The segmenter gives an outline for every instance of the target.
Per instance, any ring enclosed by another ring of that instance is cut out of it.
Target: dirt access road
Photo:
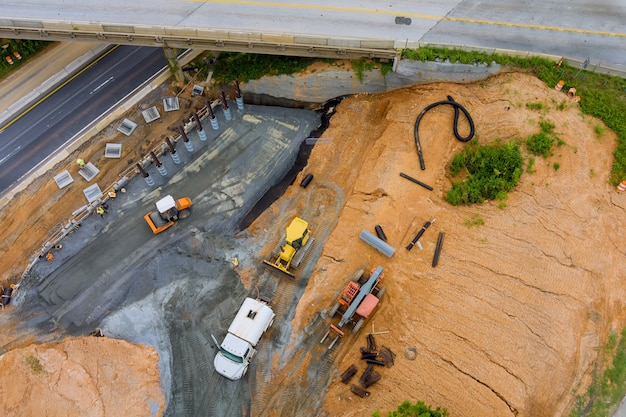
[[[324,135],[329,140],[315,146],[305,170],[288,191],[243,232],[233,235],[212,233],[195,226],[135,271],[137,275],[179,277],[119,310],[106,313],[102,325],[109,335],[158,347],[162,383],[168,403],[166,415],[253,415],[327,415],[358,416],[395,409],[402,400],[421,400],[447,408],[452,416],[567,416],[576,394],[584,391],[602,359],[603,346],[609,333],[624,327],[623,247],[616,221],[624,216],[626,201],[607,184],[615,138],[611,132],[597,135],[598,120],[582,115],[576,104],[529,75],[510,73],[469,85],[441,83],[405,88],[387,94],[354,96],[343,100]],[[506,201],[455,209],[442,200],[450,181],[447,167],[453,155],[465,145],[451,136],[452,109],[438,107],[425,118],[420,129],[427,169],[420,172],[412,134],[415,116],[427,105],[449,95],[469,109],[476,124],[478,141],[519,140],[539,131],[539,120],[549,119],[564,142],[548,159],[538,158]],[[244,294],[256,294],[272,295],[279,316],[246,380],[230,383],[215,375],[210,364],[214,349],[205,337],[185,337],[169,351],[161,348],[171,334],[201,334],[193,329],[208,329],[222,337]],[[329,353],[318,342],[328,322],[320,313],[329,308],[350,275],[363,266],[384,266],[387,291],[378,309],[359,336],[348,335]],[[295,214],[309,220],[320,243],[294,283],[264,274],[259,265]],[[358,349],[365,344],[365,334],[375,327],[377,342],[397,353],[395,366],[379,370],[383,378],[371,388],[370,398],[357,398],[336,377],[352,363],[362,372]],[[373,230],[374,224],[381,224],[397,253],[389,260],[357,238],[362,229]],[[403,249],[424,221],[437,218],[421,240],[424,251]],[[447,233],[439,266],[430,266],[438,231]],[[399,172],[409,173],[434,187],[432,192],[401,179]],[[240,281],[224,259],[237,255],[241,261]],[[305,191],[296,184],[309,171],[316,177]],[[418,356],[412,361],[404,357],[404,350],[415,347]],[[181,373],[167,374],[164,362]],[[219,299],[217,295],[229,291],[233,299]],[[539,109],[526,103],[543,103]]]

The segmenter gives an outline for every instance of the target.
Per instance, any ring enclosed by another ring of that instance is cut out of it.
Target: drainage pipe
[[[375,228],[376,233],[378,238],[385,242],[387,241],[387,238],[381,226],[380,225],[376,225]]]
[[[391,258],[395,251],[395,248],[394,248],[368,231],[363,229],[359,237],[368,244],[386,256]]]
[[[313,178],[313,174],[310,174],[310,173],[306,175],[301,182],[300,185],[302,188],[306,188],[312,180]]]
[[[433,189],[433,187],[418,180],[406,174],[401,172],[400,175],[400,176],[413,182],[427,189],[432,191]]]
[[[409,252],[418,241],[430,225],[435,222],[435,219],[431,220],[433,221],[429,221],[425,222],[422,228],[417,234],[411,242],[406,248]]]
[[[444,235],[444,232],[439,232],[439,234],[436,246],[432,263],[432,267],[436,267],[437,266],[442,247]]]
[[[414,127],[414,133],[421,170],[425,170],[425,165],[423,157],[421,143],[420,143],[418,131],[421,120],[425,114],[427,112],[433,108],[440,105],[453,105],[455,113],[454,115],[453,130],[455,136],[459,141],[466,142],[472,139],[475,133],[475,128],[473,120],[468,111],[461,105],[454,100],[451,96],[447,96],[448,100],[439,101],[431,104],[424,108],[417,118]],[[470,127],[470,133],[465,137],[460,136],[458,129],[459,109],[463,112],[469,123]]]

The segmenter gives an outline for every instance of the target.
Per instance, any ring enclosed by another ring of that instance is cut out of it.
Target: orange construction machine
[[[384,276],[382,267],[380,266],[372,270],[369,278],[365,278],[362,270],[360,270],[345,288],[334,305],[328,313],[332,321],[335,314],[340,313],[341,317],[337,325],[331,324],[329,329],[321,340],[322,344],[329,337],[331,332],[335,335],[328,349],[332,348],[339,338],[344,336],[344,332],[341,330],[342,326],[349,323],[354,325],[352,329],[352,333],[357,333],[377,306],[385,291],[386,287],[380,285]]]
[[[158,234],[172,226],[176,220],[187,218],[191,212],[192,200],[186,197],[176,200],[170,195],[168,195],[156,202],[157,212],[149,212],[144,217],[154,234]]]

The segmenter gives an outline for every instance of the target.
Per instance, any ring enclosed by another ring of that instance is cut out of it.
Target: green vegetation
[[[393,62],[389,61],[390,62],[382,62],[381,65],[381,73],[384,78],[387,74],[392,72],[393,70]]]
[[[486,199],[504,199],[517,183],[522,173],[522,167],[523,161],[520,150],[519,145],[513,142],[483,146],[479,145],[477,139],[473,139],[463,151],[455,156],[451,164],[451,174],[453,178],[463,170],[466,174],[466,178],[459,182],[453,182],[453,186],[446,196],[446,201],[453,205],[481,203]]]
[[[468,227],[483,225],[485,224],[484,220],[478,215],[476,214],[471,217],[472,218],[464,220],[464,224]]]
[[[609,337],[604,349],[606,357],[612,357],[612,363],[599,375],[594,380],[586,393],[582,395],[577,396],[575,408],[570,412],[570,417],[604,417],[609,415],[613,405],[617,404],[623,396],[626,383],[626,329],[623,329],[619,338],[619,342],[617,333],[612,332]]]
[[[606,130],[604,126],[600,124],[596,124],[594,128],[594,130],[598,138],[602,138]]]
[[[421,400],[414,404],[408,401],[404,401],[398,408],[396,411],[390,411],[387,415],[387,417],[448,417],[448,411],[439,407],[433,410],[430,406],[425,405]],[[381,417],[380,411],[375,411],[372,417]]]
[[[25,358],[26,363],[30,366],[31,370],[36,374],[40,374],[44,371],[43,367],[37,357],[30,355],[26,357]]]
[[[2,47],[0,50],[0,78],[2,78],[18,68],[31,58],[50,44],[50,42],[29,40],[6,40],[1,43]],[[15,55],[15,51],[23,58],[19,60]],[[11,58],[13,65],[9,64],[7,57]]]
[[[556,172],[557,171],[560,169],[560,163],[554,163],[553,166]]]
[[[535,159],[534,157],[530,157],[528,161],[528,165],[527,166],[526,171],[531,174],[536,172],[535,168],[534,170]]]
[[[528,151],[532,154],[536,155],[540,155],[545,158],[549,156],[551,152],[553,143],[557,141],[558,139],[553,132],[555,125],[549,121],[543,119],[540,123],[541,133],[534,134],[527,138],[526,143]]]
[[[539,110],[543,109],[543,103],[539,102],[536,102],[532,103],[526,103],[526,107],[531,110]]]
[[[618,146],[614,154],[614,162],[610,178],[611,184],[615,186],[626,178],[626,118],[622,116],[626,113],[626,80],[619,77],[603,74],[572,67],[565,61],[558,67],[555,62],[545,58],[534,57],[530,58],[492,54],[476,51],[468,52],[438,48],[429,48],[425,47],[418,50],[402,50],[402,57],[408,59],[427,61],[443,60],[448,59],[452,62],[456,62],[464,64],[492,64],[509,65],[528,70],[544,81],[550,89],[560,80],[565,80],[563,91],[568,91],[570,87],[576,87],[578,95],[582,98],[580,105],[582,112],[596,117],[604,121],[606,126],[618,134]],[[566,98],[557,107],[558,111],[566,108]]]
[[[355,71],[358,79],[362,83],[364,79],[364,74],[366,71],[370,71],[374,69],[376,65],[375,62],[369,59],[363,58],[352,62],[352,67]]]
[[[256,54],[249,54],[222,52],[216,62],[213,77],[214,80],[219,83],[226,83],[231,82],[236,79],[241,82],[246,82],[252,80],[258,79],[264,76],[274,76],[301,72],[313,63],[320,60],[310,58],[283,56],[279,56]]]

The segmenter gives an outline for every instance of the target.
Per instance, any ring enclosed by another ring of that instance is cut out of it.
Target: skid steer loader
[[[287,228],[281,239],[272,252],[271,259],[263,261],[267,269],[274,272],[291,279],[295,279],[295,275],[291,271],[292,268],[297,269],[300,265],[313,244],[314,240],[308,227],[308,222],[296,216]]]

